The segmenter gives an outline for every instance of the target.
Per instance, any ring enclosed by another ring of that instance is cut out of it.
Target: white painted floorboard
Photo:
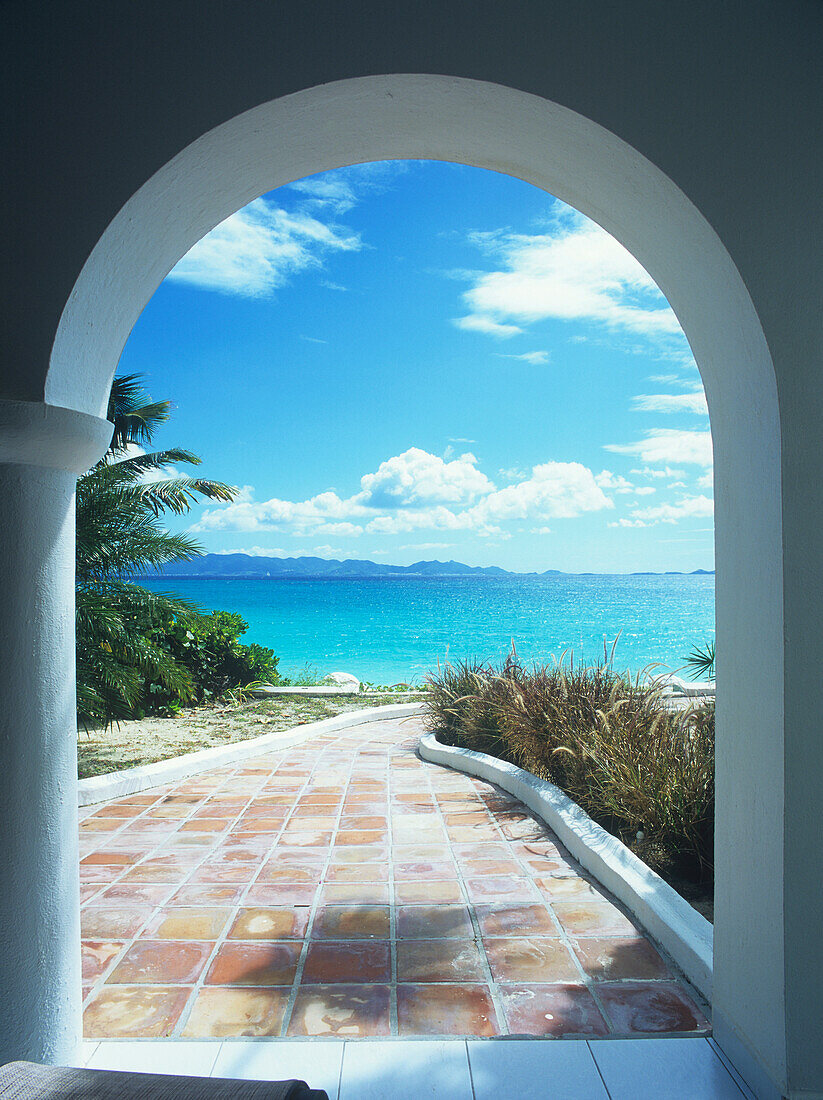
[[[499,1100],[503,1097],[515,1097],[519,1100],[610,1100],[587,1043],[522,1040],[508,1040],[500,1042],[467,1041],[475,1100]]]
[[[331,1100],[337,1100],[344,1049],[344,1041],[324,1040],[320,1042],[245,1042],[241,1040],[223,1043],[214,1065],[212,1076],[225,1078],[265,1080],[310,1079],[311,1087],[326,1090]]]
[[[89,1068],[110,1069],[255,1080],[307,1079],[312,1087],[325,1089],[332,1100],[494,1100],[513,1095],[520,1100],[753,1100],[750,1093],[736,1083],[709,1041],[698,1037],[630,1040],[416,1040],[383,1039],[350,1041],[306,1040],[154,1040],[85,1042],[84,1061]]]
[[[675,1038],[642,1040],[632,1039],[600,1042],[592,1041],[589,1045],[606,1086],[611,1100],[737,1100],[743,1100],[744,1095],[707,1040],[687,1040]]]
[[[465,1041],[429,1041],[397,1040],[388,1042],[347,1043],[343,1058],[343,1070],[339,1100],[383,1100],[388,1097],[433,1098],[440,1100],[474,1100]]]

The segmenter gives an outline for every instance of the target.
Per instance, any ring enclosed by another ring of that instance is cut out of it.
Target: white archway
[[[783,885],[783,616],[779,414],[773,368],[758,317],[741,278],[718,235],[678,187],[638,152],[594,122],[545,99],[496,85],[449,77],[404,75],[359,78],[321,86],[258,106],[203,135],[157,172],[118,213],[90,255],[61,317],[45,387],[48,404],[100,415],[118,359],[135,321],[165,275],[190,246],[224,218],[260,194],[304,176],[354,163],[395,158],[457,161],[514,175],[554,194],[603,226],[638,258],[667,296],[690,342],[705,385],[714,437],[718,647],[717,879],[714,1010],[716,1035],[734,1059],[754,1074],[762,1067],[773,1081],[785,1076]],[[736,851],[756,849],[759,860],[736,860]]]

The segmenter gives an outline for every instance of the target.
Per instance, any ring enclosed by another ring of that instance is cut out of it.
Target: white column
[[[71,1062],[77,1055],[81,1034],[78,850],[77,832],[74,603],[75,478],[102,455],[111,436],[111,426],[104,420],[67,410],[34,403],[0,402],[0,995],[0,1064],[19,1058],[49,1062]]]

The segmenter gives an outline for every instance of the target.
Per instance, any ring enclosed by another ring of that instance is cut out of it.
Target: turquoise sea
[[[205,610],[223,609],[240,613],[250,624],[243,641],[255,641],[275,649],[283,675],[297,674],[307,665],[315,666],[321,674],[343,670],[375,684],[420,681],[446,657],[500,659],[514,643],[521,658],[544,661],[572,650],[576,659],[595,660],[602,654],[604,637],[610,644],[620,631],[615,667],[636,672],[655,662],[677,670],[691,647],[714,637],[714,577],[701,575],[563,575],[540,577],[511,575],[503,577],[399,577],[308,579],[172,578],[139,582],[157,590],[178,592]]]

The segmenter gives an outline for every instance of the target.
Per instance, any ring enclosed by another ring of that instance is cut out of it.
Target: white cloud
[[[641,496],[654,494],[657,491],[655,487],[651,486],[644,486],[642,487],[636,487],[633,491],[636,495]]]
[[[633,411],[673,413],[692,413],[702,415],[709,415],[705,395],[702,391],[678,394],[639,395],[633,398]]]
[[[520,354],[508,354],[510,355],[501,354],[500,357],[526,362],[533,365],[546,364],[549,360],[549,353],[546,351],[533,351]]]
[[[356,251],[363,247],[358,235],[342,227],[325,223],[305,212],[290,212],[261,198],[254,201],[225,220],[193,246],[168,275],[169,279],[232,295],[256,298],[269,296],[292,276],[306,269],[320,265],[324,254],[334,251]]]
[[[545,526],[543,526],[532,530],[532,534],[544,535],[548,535],[552,533],[552,528]]]
[[[445,460],[418,448],[411,448],[403,453],[381,463],[377,471],[362,477],[360,498],[367,507],[378,509],[395,509],[440,504],[464,504],[494,489],[494,485],[477,467],[477,459],[469,452],[451,461]]]
[[[713,473],[711,470],[697,478],[696,485],[698,488],[709,489],[713,489]]]
[[[548,462],[534,467],[529,478],[491,493],[469,511],[477,521],[498,523],[508,520],[537,520],[553,518],[572,518],[587,512],[614,507],[613,502],[604,494],[591,470],[579,463]]]
[[[357,198],[351,183],[341,173],[333,172],[328,172],[320,175],[295,182],[289,185],[290,189],[304,196],[315,206],[330,206],[336,214],[346,213],[357,204]]]
[[[604,470],[594,478],[600,488],[606,490],[613,491],[619,494],[625,494],[635,492],[634,486],[625,478],[615,474],[608,470]]]
[[[507,338],[521,333],[522,329],[517,326],[500,322],[486,316],[470,315],[455,319],[453,323],[459,328],[468,331],[472,331],[503,338]]]
[[[607,523],[609,528],[645,528],[654,525],[641,520],[633,520],[622,518],[621,519]]]
[[[630,470],[630,474],[634,476],[639,476],[653,479],[672,478],[681,478],[685,476],[684,471],[667,467],[661,469],[657,468],[646,467],[642,469],[634,469]]]
[[[335,492],[327,491],[307,500],[296,502],[275,498],[264,502],[242,501],[204,510],[199,521],[189,529],[194,532],[230,529],[242,531],[280,530],[296,534],[302,534],[310,530],[317,533],[335,533],[332,527],[337,521],[344,522],[368,514],[368,510],[353,500],[344,501]]]
[[[689,497],[683,497],[677,502],[633,511],[632,515],[635,519],[668,523],[675,523],[682,519],[694,517],[711,517],[714,513],[713,500],[704,495]]]
[[[520,467],[516,467],[502,468],[498,470],[498,476],[505,481],[509,481],[522,480],[528,477],[528,471]]]
[[[629,444],[610,444],[605,446],[606,450],[616,453],[636,456],[646,464],[670,463],[693,464],[710,468],[712,464],[712,446],[710,431],[691,431],[668,429],[653,429],[645,432],[645,439]]]
[[[469,453],[449,462],[418,448],[413,448],[380,464],[377,471],[361,477],[361,491],[345,499],[331,489],[301,502],[275,498],[257,503],[248,487],[243,500],[205,509],[192,531],[203,532],[222,530],[255,531],[279,531],[294,537],[326,535],[347,538],[364,534],[394,535],[421,530],[444,531],[470,531],[480,537],[509,538],[505,523],[523,521],[541,525],[548,519],[573,518],[587,513],[615,507],[590,469],[578,463],[551,462],[535,466],[514,483],[499,490],[477,467],[477,459]],[[619,492],[624,480],[607,473],[607,484]]]
[[[461,327],[497,335],[513,335],[521,326],[548,319],[600,323],[609,329],[665,341],[683,337],[675,315],[642,265],[618,242],[597,225],[569,211],[547,233],[530,235],[501,232],[473,234],[469,239],[500,262],[500,269],[472,275],[473,285],[462,295],[470,311],[456,323]]]

